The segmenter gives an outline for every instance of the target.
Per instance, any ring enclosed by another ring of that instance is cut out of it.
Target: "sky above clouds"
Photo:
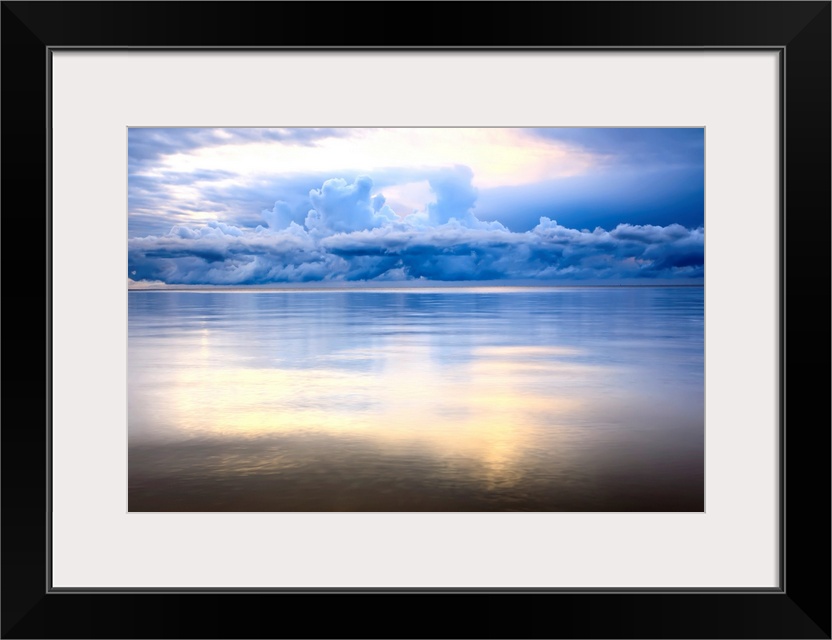
[[[704,273],[704,130],[700,128],[658,129],[517,128],[291,129],[130,128],[128,133],[129,279],[134,282],[238,285],[320,281],[485,280],[558,280],[701,279]]]

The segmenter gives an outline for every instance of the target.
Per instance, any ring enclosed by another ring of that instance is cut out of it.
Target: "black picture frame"
[[[830,638],[830,620],[830,166],[830,2],[618,2],[457,3],[395,3],[193,2],[2,2],[2,59],[2,304],[2,548],[2,638],[38,638],[476,637],[667,638]],[[50,476],[50,296],[51,248],[49,83],[51,52],[60,48],[121,49],[132,47],[203,49],[226,48],[493,49],[767,49],[779,51],[781,78],[781,208],[780,285],[781,539],[780,588],[757,590],[443,590],[285,590],[281,592],[220,590],[77,592],[51,589],[49,576]],[[393,28],[394,15],[408,18]]]

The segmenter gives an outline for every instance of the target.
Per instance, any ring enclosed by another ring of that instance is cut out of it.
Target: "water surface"
[[[450,289],[218,292],[129,292],[129,511],[701,511],[704,507],[704,299],[702,287],[489,288]]]

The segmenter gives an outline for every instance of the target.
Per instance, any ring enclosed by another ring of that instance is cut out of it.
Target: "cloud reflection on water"
[[[130,295],[130,376],[131,508],[171,510],[489,510],[493,509],[580,510],[618,501],[623,507],[651,509],[651,496],[665,496],[656,504],[673,504],[673,490],[682,506],[701,504],[703,417],[701,291],[679,289],[592,294],[507,296],[442,296],[415,302],[409,294],[322,294],[314,296],[143,293]],[[602,332],[581,318],[595,306],[608,317]],[[676,303],[668,306],[667,291],[676,291]]]

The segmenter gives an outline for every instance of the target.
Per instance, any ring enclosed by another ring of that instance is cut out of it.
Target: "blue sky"
[[[238,285],[320,281],[483,280],[529,280],[552,281],[646,279],[701,279],[704,273],[704,130],[700,128],[525,128],[289,129],[130,128],[129,137],[129,282]]]

